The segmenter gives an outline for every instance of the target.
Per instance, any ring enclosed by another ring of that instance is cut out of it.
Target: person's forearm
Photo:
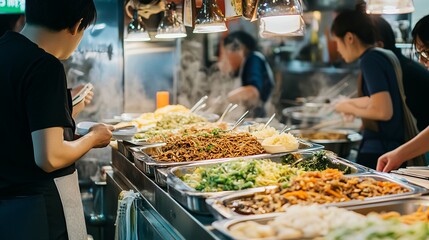
[[[50,172],[69,166],[86,153],[94,146],[94,138],[91,133],[91,132],[84,136],[74,141],[58,141],[58,139],[63,139],[63,129],[58,127],[46,129],[33,132],[32,136],[36,163],[41,169],[47,172]]]
[[[391,119],[391,115],[387,114],[383,109],[377,108],[371,106],[365,107],[360,107],[353,104],[350,104],[350,112],[357,117],[375,120],[379,120],[384,121]]]
[[[366,96],[364,97],[354,98],[347,100],[355,106],[359,108],[367,108],[370,102],[369,103],[370,98]]]
[[[382,121],[386,121],[390,119],[393,115],[393,108],[391,98],[388,92],[383,91],[372,95],[368,99],[367,104],[365,98],[360,98],[356,100],[352,99],[337,103],[336,107],[336,111],[348,114],[351,114],[358,117],[369,119]]]
[[[415,137],[406,143],[402,145],[395,150],[399,156],[400,159],[409,160],[413,158],[424,154],[429,151],[429,127],[428,127],[420,133]]]
[[[232,91],[228,94],[228,98],[231,102],[236,103],[244,102],[254,104],[258,102],[259,98],[259,92],[255,86],[249,85],[247,86],[243,86],[236,89]]]

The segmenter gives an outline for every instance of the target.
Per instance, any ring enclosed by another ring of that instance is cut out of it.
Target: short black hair
[[[426,47],[429,47],[429,15],[426,15],[417,22],[414,27],[412,31],[412,32],[413,41],[414,45],[418,37]]]
[[[356,9],[352,10],[353,9],[347,9],[340,12],[335,19],[331,27],[331,33],[338,37],[343,38],[346,34],[348,32],[355,34],[362,42],[366,44],[371,45],[375,43],[375,36],[374,25],[372,19],[363,11],[362,6],[358,5]]]
[[[374,23],[375,28],[376,32],[376,40],[378,41],[382,41],[384,45],[384,48],[393,51],[393,52],[400,51],[395,45],[396,40],[395,39],[395,35],[391,26],[383,17],[376,15],[371,16],[371,17]]]
[[[85,29],[94,22],[95,22],[97,13],[93,0],[26,0],[25,14],[27,23],[45,27],[51,30],[58,31],[66,29],[71,29],[81,18],[82,20],[79,30]]]
[[[7,31],[9,31],[13,30],[14,27],[21,15],[19,14],[1,14],[0,17],[0,37]]]
[[[236,31],[231,33],[224,38],[223,42],[224,46],[234,42],[234,40],[236,40],[242,44],[250,51],[256,51],[257,49],[257,41],[248,33],[244,31]]]

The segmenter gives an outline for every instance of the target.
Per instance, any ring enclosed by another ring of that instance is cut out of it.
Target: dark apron
[[[77,172],[45,182],[34,186],[34,192],[43,192],[43,195],[39,194],[27,196],[0,197],[0,239],[15,240],[31,239],[38,240],[57,239],[86,240],[87,236],[83,208],[78,183]]]

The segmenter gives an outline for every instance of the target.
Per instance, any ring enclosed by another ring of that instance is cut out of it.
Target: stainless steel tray
[[[218,161],[223,159],[198,160],[194,161],[182,162],[174,162],[158,161],[153,158],[148,154],[143,151],[133,153],[133,157],[135,165],[142,171],[149,176],[154,176],[157,168],[165,168],[185,165],[203,162],[214,161]],[[324,148],[324,146],[319,144],[313,143],[306,141],[300,141],[300,148],[296,150],[288,152],[289,153],[294,153],[312,151],[320,150]],[[268,158],[272,156],[282,155],[287,154],[287,153],[271,154],[268,153],[249,156],[241,157],[239,158]],[[233,158],[222,158],[225,159],[235,159]]]
[[[420,206],[424,206],[429,207],[429,197],[418,197],[416,198],[405,199],[399,200],[394,200],[386,202],[377,203],[346,207],[346,209],[354,211],[361,214],[366,215],[372,212],[380,213],[394,211],[398,212],[402,215],[406,214],[410,214],[417,211]],[[237,218],[222,220],[218,220],[212,223],[212,226],[226,236],[231,239],[242,239],[232,236],[229,229],[234,225],[238,223],[249,221],[254,221],[259,223],[264,224],[272,220],[277,217],[282,215],[282,213],[269,213],[271,214],[254,215],[248,216],[244,216]]]
[[[253,188],[249,190],[237,191],[207,192],[200,192],[190,187],[179,178],[185,174],[193,172],[197,167],[206,167],[225,162],[233,162],[244,158],[242,157],[237,158],[215,160],[207,160],[196,163],[189,164],[185,166],[180,166],[169,168],[167,179],[167,188],[170,195],[187,208],[192,211],[203,214],[209,214],[210,212],[205,202],[206,198],[217,197],[249,191],[259,191],[263,192],[268,187],[263,187]],[[359,174],[368,173],[368,168],[353,163],[347,160],[337,157],[333,157],[329,159],[337,165],[331,165],[341,170],[347,167],[351,168],[352,174]],[[243,159],[270,159],[275,162],[282,163],[282,157],[288,153],[284,154],[280,154],[265,156],[256,156],[246,157]],[[304,152],[300,153],[303,157],[311,156],[315,152]]]
[[[260,224],[265,224],[270,221],[274,220],[274,219],[279,216],[283,214],[281,213],[269,213],[271,214],[255,215],[247,216],[233,219],[219,220],[216,221],[212,223],[212,226],[217,230],[223,234],[229,238],[227,239],[242,240],[246,240],[249,238],[246,238],[234,237],[231,233],[229,229],[234,225],[243,222],[250,221],[254,221]],[[275,240],[278,238],[262,238],[260,239],[269,240]],[[299,240],[306,240],[310,238],[308,238],[299,238]],[[295,240],[293,239],[288,239],[291,240]]]
[[[406,182],[399,179],[383,173],[373,172],[371,173],[362,173],[346,175],[346,177],[358,177],[362,178],[369,177],[373,178],[379,181],[387,181],[394,182],[400,185],[405,188],[409,189],[410,191],[406,193],[389,195],[367,198],[363,200],[352,200],[344,202],[324,204],[322,205],[327,206],[331,206],[342,207],[357,206],[375,203],[379,203],[394,200],[410,198],[417,197],[429,192],[429,190]],[[209,210],[217,219],[228,218],[233,218],[242,217],[247,215],[240,214],[232,210],[226,206],[227,203],[234,200],[252,196],[257,193],[261,193],[265,192],[268,188],[260,188],[258,189],[251,189],[233,193],[226,196],[222,196],[218,197],[214,196],[206,199],[206,202]],[[260,215],[266,215],[265,213]]]
[[[424,196],[420,197],[398,200],[394,200],[385,202],[353,206],[346,207],[346,209],[352,210],[358,213],[365,215],[372,212],[380,213],[394,211],[399,213],[402,215],[406,214],[410,214],[417,211],[420,206],[429,207],[429,198]]]
[[[155,181],[158,185],[162,187],[166,187],[167,186],[167,182],[168,168],[157,168],[155,174]]]

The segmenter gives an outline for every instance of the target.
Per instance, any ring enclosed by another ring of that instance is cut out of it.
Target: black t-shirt
[[[417,121],[417,126],[420,131],[424,129],[429,126],[429,112],[427,109],[427,102],[425,97],[429,90],[429,71],[422,66],[418,63],[412,60],[407,58],[399,53],[395,53],[399,60],[402,68],[403,74],[403,81],[406,98],[406,102],[411,112]]]
[[[362,89],[364,96],[369,96],[381,92],[389,92],[392,101],[393,115],[388,121],[377,121],[379,132],[374,132],[369,129],[365,129],[363,134],[364,140],[360,149],[360,152],[367,153],[384,153],[392,150],[404,143],[404,124],[401,98],[395,72],[392,65],[384,54],[378,51],[369,49],[360,56],[360,64],[362,72]]]
[[[25,194],[25,190],[51,179],[73,173],[75,168],[74,164],[68,167],[47,174],[35,164],[33,145],[31,135],[32,131],[54,127],[64,127],[64,140],[72,140],[75,125],[71,114],[72,108],[70,96],[67,89],[64,68],[59,60],[39,47],[21,34],[14,32],[7,32],[0,40],[0,74],[1,88],[0,101],[2,105],[2,115],[1,119],[2,133],[0,146],[3,150],[0,159],[0,195],[15,194]]]

